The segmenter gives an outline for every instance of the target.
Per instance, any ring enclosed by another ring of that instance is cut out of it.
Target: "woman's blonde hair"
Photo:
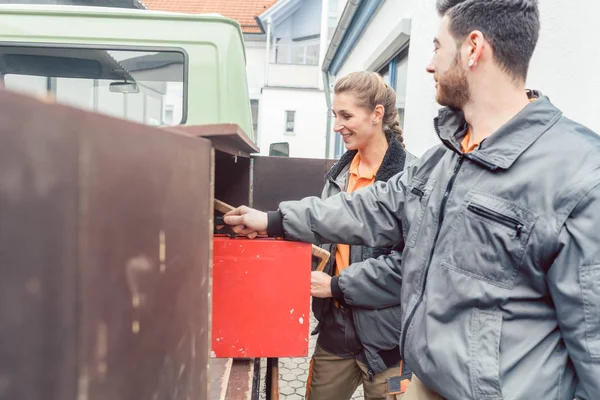
[[[337,81],[334,88],[334,93],[337,94],[348,92],[352,93],[358,101],[359,106],[372,110],[379,104],[383,106],[385,110],[383,118],[383,129],[388,140],[394,137],[400,141],[404,148],[404,141],[396,107],[396,93],[383,79],[378,73],[366,71],[360,71],[351,73]]]

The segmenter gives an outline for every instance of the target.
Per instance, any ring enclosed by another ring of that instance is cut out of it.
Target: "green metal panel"
[[[219,15],[196,15],[123,9],[65,6],[0,5],[0,42],[14,42],[62,45],[82,45],[133,48],[177,48],[187,54],[188,64],[187,72],[188,94],[186,125],[225,123],[237,123],[254,141],[246,72],[246,63],[242,32],[237,22]]]

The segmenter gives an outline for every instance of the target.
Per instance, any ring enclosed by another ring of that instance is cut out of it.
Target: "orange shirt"
[[[480,142],[474,143],[469,147],[468,146],[471,134],[470,129],[470,127],[467,131],[466,135],[464,137],[461,142],[461,145],[463,153],[469,153],[475,150],[480,144]]]
[[[469,127],[466,134],[464,137],[461,142],[461,145],[463,153],[469,153],[475,150],[481,143],[481,141],[474,143],[469,147],[468,146],[471,134],[470,129]],[[529,99],[530,103],[534,102],[538,98],[533,98]]]
[[[375,170],[366,172],[361,175],[358,168],[361,160],[360,154],[358,152],[353,159],[350,166],[348,182],[346,192],[351,193],[358,189],[372,185],[375,181],[376,174],[379,167],[379,165]],[[350,265],[350,246],[345,244],[337,244],[336,261],[336,277],[344,269]]]

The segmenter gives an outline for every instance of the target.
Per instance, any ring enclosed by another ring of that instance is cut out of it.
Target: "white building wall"
[[[323,158],[325,151],[325,131],[327,110],[323,91],[274,88],[265,87],[263,91],[260,107],[258,144],[262,155],[268,155],[270,143],[288,142],[290,147],[290,157],[313,158]],[[295,111],[295,135],[285,135],[285,110]]]
[[[281,23],[273,27],[273,37],[276,38],[287,38],[291,39],[292,37],[293,18],[291,17]]]
[[[593,0],[580,0],[576,3],[558,0],[542,0],[540,6],[542,27],[538,44],[531,66],[527,87],[538,89],[550,97],[551,101],[563,111],[566,116],[589,127],[589,128],[600,134],[600,75],[597,71],[600,67],[600,48],[598,42],[600,35],[600,25],[597,18],[600,13],[600,2]]]
[[[250,99],[260,99],[261,91],[265,83],[266,63],[266,41],[259,42],[247,41],[245,42],[246,58],[246,68]]]
[[[600,52],[593,38],[600,37],[600,26],[595,20],[600,11],[600,3],[595,0],[580,0],[575,8],[572,3],[561,0],[542,0],[540,4],[542,28],[538,45],[532,61],[527,87],[541,90],[569,117],[600,133],[600,74],[595,72],[600,62]],[[404,128],[407,149],[417,155],[421,155],[429,148],[439,143],[434,131],[432,121],[439,107],[434,99],[435,92],[432,77],[424,70],[430,60],[433,48],[432,41],[439,27],[439,19],[435,10],[435,0],[384,0],[337,76],[341,77],[353,71],[365,69],[365,64],[374,51],[373,43],[377,43],[387,36],[402,18],[411,18],[411,38],[409,55],[406,108]]]
[[[321,24],[322,4],[321,0],[304,0],[302,7],[292,16],[292,38],[300,38],[320,34],[321,28]]]

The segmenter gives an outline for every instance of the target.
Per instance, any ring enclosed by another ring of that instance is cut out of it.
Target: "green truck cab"
[[[239,125],[251,140],[255,140],[252,124],[246,72],[246,62],[241,29],[236,21],[217,15],[194,15],[126,9],[95,7],[24,5],[0,5],[0,85],[7,89],[37,96],[49,95],[60,103],[145,124],[158,126],[197,125],[232,123]]]
[[[278,360],[269,358],[265,372],[258,358],[223,359],[211,355],[212,303],[212,236],[218,229],[214,200],[266,210],[276,209],[280,201],[318,195],[334,160],[258,157],[253,133],[242,32],[237,22],[218,15],[191,15],[124,9],[70,6],[0,5],[0,86],[9,90],[0,90],[0,172],[0,214],[6,216],[0,229],[0,303],[13,305],[0,318],[0,399],[41,398],[49,400],[102,399],[202,399],[255,400],[263,390],[269,400],[278,400]],[[259,329],[278,329],[262,323],[261,314],[270,310],[255,309]],[[272,153],[287,155],[287,147],[275,144]],[[49,104],[13,92],[51,100]]]

